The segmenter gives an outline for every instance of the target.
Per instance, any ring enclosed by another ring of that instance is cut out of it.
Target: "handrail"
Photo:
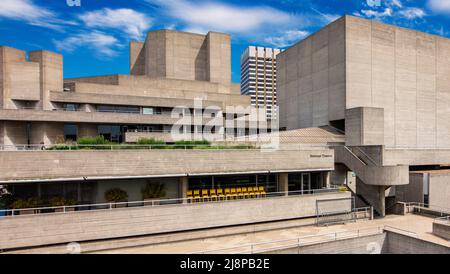
[[[124,206],[134,208],[149,206],[163,206],[186,205],[195,205],[207,203],[230,202],[261,199],[287,197],[306,195],[317,195],[327,193],[341,192],[338,188],[329,188],[299,191],[281,192],[274,192],[268,193],[263,197],[251,198],[243,200],[227,200],[207,201],[193,202],[192,198],[161,199],[142,201],[119,202],[111,203],[87,204],[65,206],[41,207],[34,208],[14,209],[0,209],[0,213],[7,216],[0,217],[0,221],[6,217],[11,217],[20,216],[21,212],[33,213],[25,216],[31,216],[45,214],[67,213],[77,210],[87,210],[91,211],[96,210],[111,210],[117,208],[121,208]],[[60,210],[63,212],[44,212],[47,211],[53,211]]]
[[[437,212],[438,213],[442,216],[446,215],[450,215],[450,208],[447,208],[433,205],[417,202],[406,202],[404,203],[406,207],[418,207],[420,211],[420,209],[428,210]]]
[[[365,152],[359,147],[351,147],[351,149],[356,149],[361,153],[370,161],[372,165],[378,166],[378,162],[377,164],[375,160],[374,160]]]
[[[365,166],[367,166],[367,164],[361,159],[352,151],[351,150],[349,147],[345,146],[343,146],[344,150],[346,150],[348,152],[362,164]]]
[[[305,245],[318,243],[331,241],[329,240],[322,240],[311,242],[302,242],[305,240],[321,237],[326,237],[333,236],[332,241],[364,236],[378,235],[383,233],[383,227],[377,226],[379,227],[371,227],[348,231],[326,233],[313,235],[308,235],[301,237],[263,242],[256,243],[226,248],[211,250],[206,250],[198,252],[194,252],[190,254],[198,254],[215,253],[225,251],[229,251],[239,249],[247,249],[250,251],[239,253],[243,254],[247,253],[252,254],[256,252],[265,252],[273,250],[278,250],[284,248],[305,246]],[[264,245],[268,245],[282,243],[286,243],[288,242],[297,242],[294,244],[280,245],[267,249],[260,249],[256,250],[255,247]],[[363,234],[364,231],[374,231],[373,233],[369,233]]]

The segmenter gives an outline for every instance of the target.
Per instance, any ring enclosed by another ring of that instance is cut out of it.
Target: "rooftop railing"
[[[332,187],[330,188],[285,192],[274,192],[265,194],[255,198],[239,199],[230,199],[220,200],[218,199],[214,201],[208,200],[201,200],[196,201],[192,198],[164,199],[157,199],[140,201],[104,203],[94,204],[88,204],[61,206],[39,207],[34,208],[12,209],[0,209],[0,222],[2,218],[9,218],[19,216],[24,216],[47,214],[67,213],[92,210],[111,210],[123,208],[140,208],[148,206],[154,207],[157,206],[189,206],[210,203],[223,203],[262,199],[287,197],[291,196],[312,195],[317,195],[343,192],[342,189]]]

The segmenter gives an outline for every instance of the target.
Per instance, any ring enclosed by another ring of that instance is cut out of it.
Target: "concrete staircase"
[[[385,191],[390,187],[396,185],[404,185],[409,183],[409,170],[408,166],[383,166],[382,161],[376,161],[366,154],[361,148],[357,147],[337,146],[335,149],[336,162],[341,163],[345,165],[356,174],[357,178],[356,189],[356,196],[369,203],[380,216],[385,216]]]

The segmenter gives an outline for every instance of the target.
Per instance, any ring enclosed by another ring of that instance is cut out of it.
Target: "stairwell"
[[[381,217],[385,217],[385,193],[386,189],[394,185],[401,185],[409,183],[409,168],[406,166],[383,166],[382,163],[374,160],[358,147],[337,146],[335,148],[336,162],[341,163],[345,165],[356,174],[357,178],[355,197],[359,198],[364,203],[373,206],[375,213]]]

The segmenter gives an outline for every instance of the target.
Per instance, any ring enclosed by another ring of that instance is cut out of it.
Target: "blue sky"
[[[233,81],[239,82],[240,78],[239,65],[240,55],[249,44],[283,48],[291,45],[345,14],[356,15],[444,36],[450,36],[450,0],[268,0],[248,1],[226,0],[55,0],[0,0],[0,45],[5,45],[29,51],[43,49],[59,52],[64,55],[64,73],[66,78],[83,76],[113,74],[128,74],[128,41],[133,40],[145,40],[146,31],[163,28],[202,33],[206,33],[210,30],[232,33],[232,71]],[[81,1],[81,6],[69,6],[70,2],[75,3]]]

